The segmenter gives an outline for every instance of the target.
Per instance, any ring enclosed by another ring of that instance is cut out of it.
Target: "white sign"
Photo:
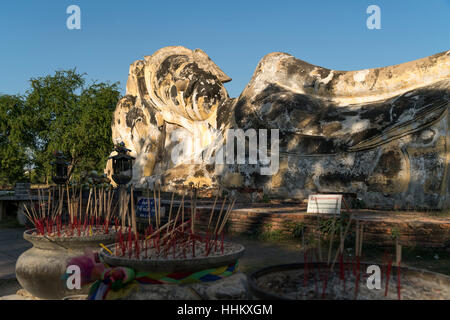
[[[341,207],[342,195],[332,194],[322,194],[318,195],[310,195],[308,201],[307,213],[315,213],[336,214],[340,214]]]

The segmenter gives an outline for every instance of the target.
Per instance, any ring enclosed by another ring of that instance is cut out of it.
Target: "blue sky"
[[[8,94],[25,93],[30,78],[50,74],[59,69],[77,68],[81,72],[87,73],[89,79],[114,82],[119,82],[124,94],[129,64],[165,46],[172,45],[182,45],[192,49],[201,48],[234,80],[226,86],[231,97],[238,96],[250,79],[259,61],[265,54],[276,51],[286,52],[310,63],[338,70],[355,70],[396,64],[420,58],[450,49],[450,0],[408,1],[404,0],[304,1],[229,0],[225,1],[167,1],[135,0],[123,1],[85,0],[81,1],[51,0],[21,1],[0,1],[0,92]],[[68,30],[66,26],[66,8],[73,3],[81,7],[81,30]],[[365,26],[368,15],[365,10],[371,3],[381,7],[381,30],[370,30]]]

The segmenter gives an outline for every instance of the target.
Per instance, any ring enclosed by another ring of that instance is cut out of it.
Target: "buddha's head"
[[[169,110],[178,115],[193,121],[202,121],[207,119],[213,115],[219,106],[225,102],[228,98],[228,94],[223,84],[231,80],[208,56],[206,53],[199,49],[193,50],[182,47],[167,47],[157,51],[153,55],[145,57],[144,78],[149,99],[159,110]]]

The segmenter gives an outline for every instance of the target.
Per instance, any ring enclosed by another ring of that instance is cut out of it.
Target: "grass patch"
[[[246,237],[254,240],[269,241],[290,241],[298,243],[298,240],[301,239],[304,231],[304,225],[301,223],[296,223],[288,221],[285,221],[282,228],[276,228],[276,230],[272,224],[264,224],[260,226],[257,230],[250,234],[247,234]]]
[[[262,224],[256,231],[249,235],[247,237],[254,240],[269,241],[284,241],[290,239],[287,235],[283,233],[283,231],[279,229],[275,230],[274,229],[272,224]]]

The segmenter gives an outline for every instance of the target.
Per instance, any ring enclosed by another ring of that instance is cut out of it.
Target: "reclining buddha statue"
[[[356,71],[336,71],[312,65],[285,53],[272,53],[265,56],[258,64],[251,80],[238,98],[230,98],[224,86],[230,79],[201,49],[192,50],[179,46],[163,48],[131,65],[127,85],[126,95],[119,101],[112,122],[113,143],[123,142],[136,158],[133,167],[133,184],[144,187],[156,179],[168,190],[176,190],[181,185],[195,184],[215,188],[235,187],[260,190],[272,197],[303,199],[314,193],[346,193],[358,195],[369,208],[417,208],[440,209],[450,207],[450,172],[449,105],[450,97],[450,51],[394,66]],[[240,134],[246,161],[236,161],[239,146],[231,144]],[[111,176],[111,165],[107,164],[106,173]],[[230,158],[228,147],[229,143],[232,147]]]

